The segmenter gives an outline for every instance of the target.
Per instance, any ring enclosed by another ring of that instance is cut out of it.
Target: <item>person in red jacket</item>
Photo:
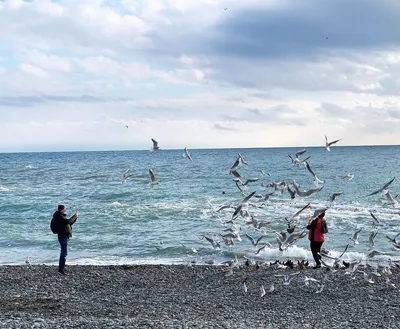
[[[319,254],[322,246],[325,240],[325,235],[328,231],[327,225],[325,219],[325,212],[320,213],[314,220],[310,221],[306,228],[309,230],[308,237],[310,241],[310,246],[312,254],[316,264],[313,268],[321,268],[321,260],[320,262],[321,257]]]

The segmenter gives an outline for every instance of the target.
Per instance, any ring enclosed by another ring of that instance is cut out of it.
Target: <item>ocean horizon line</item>
[[[0,154],[29,154],[36,153],[34,154],[43,153],[75,153],[116,152],[136,152],[151,151],[150,147],[146,149],[103,149],[95,150],[91,149],[83,150],[50,150],[12,151],[0,151]],[[276,146],[254,147],[215,147],[193,148],[187,148],[193,150],[236,150],[277,149],[286,149],[305,148],[312,149],[321,148],[325,147],[322,145],[316,145],[312,146]],[[400,146],[400,144],[366,144],[364,145],[335,145],[334,148],[364,147],[393,147]],[[155,152],[162,151],[176,151],[183,150],[183,146],[182,148],[162,148]]]

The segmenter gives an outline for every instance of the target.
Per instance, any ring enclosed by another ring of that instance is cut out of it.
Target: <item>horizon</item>
[[[188,148],[256,148],[324,144],[324,134],[331,140],[341,139],[348,145],[391,145],[400,138],[400,2],[396,0],[377,1],[263,0],[236,1],[200,0],[193,1],[169,0],[146,1],[64,0],[0,0],[1,44],[0,67],[0,152],[33,152],[148,149],[151,136],[159,139],[161,147],[178,148],[184,142]]]
[[[40,151],[42,150],[34,151],[20,151],[6,152],[0,151],[0,154],[18,154],[23,153],[27,154],[32,153],[79,153],[102,152],[151,152],[174,151],[183,151],[184,147],[180,148],[169,148],[165,149],[163,148],[158,151],[152,151],[150,148],[146,149],[113,149],[105,150],[107,149],[89,150],[91,149],[83,150],[62,150]],[[243,150],[250,149],[248,150],[263,149],[307,149],[326,148],[323,146],[313,145],[315,146],[288,146],[254,147],[229,147],[207,148],[188,148],[189,151],[204,150]],[[331,147],[331,151],[336,148],[363,147],[396,147],[400,146],[400,144],[386,144],[384,145],[336,145]]]

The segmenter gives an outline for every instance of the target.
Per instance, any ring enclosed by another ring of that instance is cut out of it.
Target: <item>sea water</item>
[[[326,216],[329,229],[324,246],[336,256],[350,243],[345,259],[364,259],[371,250],[368,240],[371,231],[377,231],[374,249],[386,254],[393,259],[399,259],[400,251],[394,249],[388,238],[400,233],[400,209],[398,205],[388,205],[386,199],[381,193],[366,197],[396,176],[389,189],[393,197],[400,193],[399,177],[400,146],[337,147],[328,152],[323,147],[309,148],[300,158],[311,157],[308,161],[312,169],[324,183],[322,191],[307,198],[296,197],[293,201],[287,192],[274,194],[260,207],[249,206],[248,211],[259,221],[270,221],[265,240],[274,245],[255,255],[256,250],[264,243],[254,248],[244,233],[257,238],[262,234],[244,223],[249,219],[239,217],[234,221],[241,226],[240,234],[242,241],[234,240],[234,246],[225,246],[220,235],[231,225],[222,223],[231,219],[235,208],[224,209],[216,214],[213,209],[226,204],[237,206],[245,196],[254,191],[264,195],[274,190],[266,185],[272,182],[285,181],[289,183],[295,180],[303,190],[314,188],[313,178],[304,166],[295,167],[288,156],[294,157],[299,148],[231,149],[189,149],[193,161],[189,161],[182,150],[81,152],[29,153],[0,153],[0,264],[23,264],[28,256],[32,264],[56,264],[59,256],[59,246],[56,235],[51,232],[49,226],[52,215],[58,204],[66,204],[68,216],[77,208],[80,216],[73,226],[73,236],[69,243],[68,264],[169,264],[195,262],[199,264],[224,261],[237,255],[268,260],[283,259],[312,259],[307,236],[285,251],[279,251],[275,232],[286,231],[286,220],[308,203],[312,206],[301,214],[295,233],[303,230],[314,210],[320,207],[329,207]],[[258,178],[258,182],[248,183],[242,195],[228,171],[237,158],[239,152],[248,164],[243,164],[238,168],[243,182],[249,178]],[[216,249],[200,236],[204,234],[221,242],[221,249]],[[355,231],[362,228],[357,245],[350,240]],[[132,176],[123,184],[121,176],[130,167]],[[334,203],[327,201],[333,192],[343,192]],[[158,184],[150,184],[149,168],[154,171]],[[371,211],[381,222],[380,226],[373,225]],[[342,177],[351,172],[355,175],[351,182]],[[263,204],[253,197],[251,201],[259,205]]]

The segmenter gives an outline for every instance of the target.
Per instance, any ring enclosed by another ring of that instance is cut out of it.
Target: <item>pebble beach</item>
[[[0,266],[0,328],[192,328],[400,328],[400,268],[393,266],[390,273],[372,277],[374,283],[368,282],[359,271],[355,276],[346,274],[344,270],[333,272],[326,269],[280,269],[268,266],[257,267],[241,265],[230,273],[225,266],[147,265],[98,266],[68,265],[66,277],[57,273],[57,267],[45,265]],[[289,275],[299,273],[291,278],[290,284],[284,285],[284,275]],[[371,269],[359,267],[360,271],[371,272]],[[265,289],[265,295],[261,296],[260,289],[262,285]],[[245,291],[243,281],[247,282]]]

